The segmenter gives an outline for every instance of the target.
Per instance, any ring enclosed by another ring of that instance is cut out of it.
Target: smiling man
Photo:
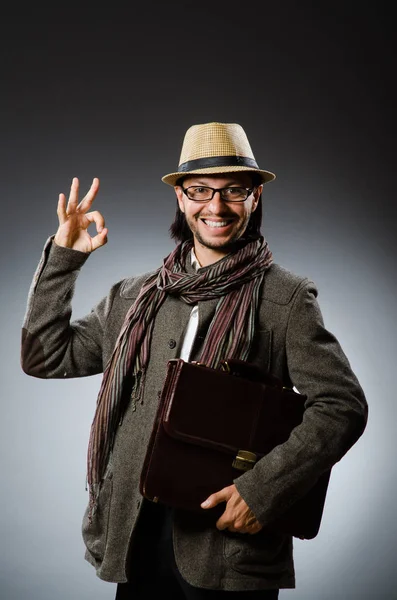
[[[40,378],[83,377],[103,372],[88,448],[89,501],[82,525],[87,559],[102,580],[117,583],[116,600],[150,598],[166,594],[179,599],[231,598],[272,600],[278,598],[280,589],[295,587],[292,537],[271,526],[288,506],[307,493],[323,474],[339,461],[363,433],[367,419],[366,397],[336,337],[324,327],[314,282],[278,266],[261,231],[263,186],[276,178],[272,172],[259,168],[243,128],[239,124],[211,122],[190,127],[184,136],[178,169],[161,180],[174,188],[177,201],[176,215],[169,231],[177,246],[154,272],[118,281],[86,317],[72,321],[72,294],[77,274],[91,253],[108,242],[104,216],[91,208],[99,188],[99,180],[95,178],[88,193],[80,200],[78,179],[74,177],[68,199],[60,193],[58,204],[59,228],[47,241],[31,287],[22,335],[21,362],[25,373]],[[304,419],[284,444],[280,444],[225,488],[215,489],[194,514],[147,501],[140,494],[140,478],[169,359],[178,357],[218,368],[220,359],[248,360],[308,397]],[[87,229],[94,222],[97,231],[92,237]],[[214,506],[222,509],[219,518],[212,515]]]
[[[253,212],[257,207],[263,188],[262,184],[253,186],[252,177],[248,174],[243,172],[231,174],[226,177],[214,176],[206,176],[188,177],[179,181],[175,189],[179,206],[193,235],[195,252],[201,266],[206,266],[218,260],[231,252],[235,244],[243,235]]]

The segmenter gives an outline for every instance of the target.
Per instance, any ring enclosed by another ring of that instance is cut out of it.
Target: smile
[[[205,224],[211,228],[218,228],[225,227],[231,224],[233,222],[231,221],[217,221],[202,219],[202,220]]]

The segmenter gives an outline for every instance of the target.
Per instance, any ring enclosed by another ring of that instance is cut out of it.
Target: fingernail
[[[206,500],[203,502],[202,501],[201,507],[205,508],[205,507],[209,506],[210,503],[208,499]]]

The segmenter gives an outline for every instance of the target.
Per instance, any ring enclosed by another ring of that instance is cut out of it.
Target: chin
[[[238,241],[240,238],[234,238],[230,240],[221,240],[223,239],[215,240],[207,240],[200,238],[198,238],[199,243],[203,246],[209,249],[214,250],[220,250],[224,251],[228,250],[230,251]]]

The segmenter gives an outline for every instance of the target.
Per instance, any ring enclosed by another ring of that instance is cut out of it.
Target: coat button
[[[172,349],[176,347],[176,341],[174,339],[170,339],[168,342],[168,347]]]

